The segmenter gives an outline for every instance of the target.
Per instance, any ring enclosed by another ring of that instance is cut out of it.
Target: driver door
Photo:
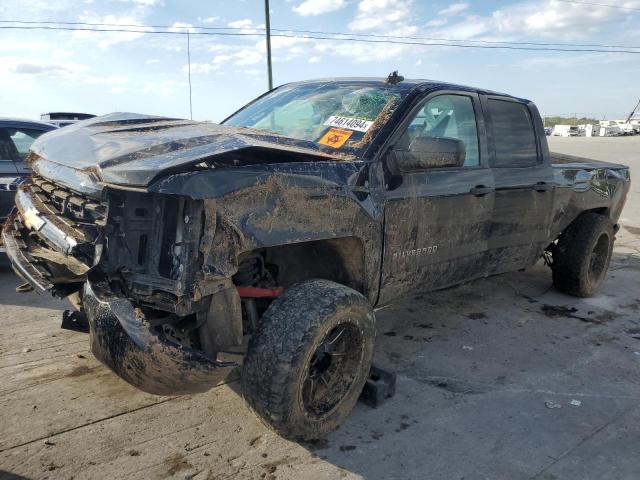
[[[386,179],[384,245],[380,305],[398,297],[417,291],[425,291],[442,288],[484,276],[487,272],[486,258],[489,233],[494,203],[494,182],[488,159],[484,122],[478,96],[474,93],[460,92],[440,92],[430,95],[412,110],[398,136],[383,159]],[[464,145],[464,165],[443,166],[437,162],[419,161],[420,167],[404,172],[397,164],[415,144],[421,144],[414,139],[422,136],[461,140]]]

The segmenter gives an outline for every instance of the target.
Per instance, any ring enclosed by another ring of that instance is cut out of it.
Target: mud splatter
[[[180,471],[185,470],[192,468],[192,465],[186,460],[182,454],[176,453],[166,458],[163,463],[167,470],[170,475],[173,475]]]

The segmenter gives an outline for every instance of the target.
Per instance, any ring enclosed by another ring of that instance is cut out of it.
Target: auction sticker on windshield
[[[362,119],[349,117],[331,115],[324,123],[324,125],[333,127],[346,128],[357,131],[363,132],[367,132],[373,123],[374,122]]]
[[[330,128],[317,143],[335,148],[341,148],[351,135],[352,135],[353,131],[349,130],[345,130],[334,128]]]

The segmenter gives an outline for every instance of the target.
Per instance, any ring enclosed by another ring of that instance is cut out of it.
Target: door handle
[[[479,185],[472,188],[471,187],[470,193],[475,196],[482,196],[486,195],[495,191],[493,187],[487,187],[483,185]]]
[[[545,192],[550,190],[552,186],[548,183],[544,182],[539,182],[535,184],[531,186],[531,188],[538,192]]]

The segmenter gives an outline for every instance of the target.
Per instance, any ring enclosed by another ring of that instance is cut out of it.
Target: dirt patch
[[[326,438],[322,438],[324,439],[319,439],[305,442],[306,446],[312,450],[323,450],[329,448],[330,444]]]
[[[486,393],[486,389],[480,388],[479,386],[470,384],[465,382],[453,379],[441,380],[443,379],[427,379],[425,383],[454,394],[475,394]]]
[[[590,316],[596,312],[591,311],[587,312],[588,316],[575,315],[578,309],[574,307],[547,305],[546,304],[541,307],[541,311],[549,318],[555,318],[560,317],[576,319],[586,323],[590,323],[601,324],[607,322],[616,318],[617,314],[611,311],[605,311],[594,316]]]
[[[411,426],[410,424],[405,422],[401,422],[399,426],[399,427],[394,431],[399,432],[403,431],[407,429]]]
[[[266,463],[261,465],[261,466],[267,473],[272,474],[276,471],[278,466],[289,464],[293,463],[294,461],[299,460],[295,457],[286,457],[281,459]]]
[[[163,463],[167,470],[170,475],[173,475],[180,471],[185,470],[192,468],[192,466],[185,458],[181,453],[176,453],[166,458]]]
[[[623,225],[623,228],[635,236],[636,236],[640,237],[640,227],[631,226],[625,225]]]
[[[473,313],[469,313],[465,316],[470,319],[473,320],[486,319],[487,317],[486,313],[482,312],[471,312]]]
[[[96,367],[88,367],[83,365],[75,368],[68,374],[67,373],[66,377],[77,377],[85,375],[91,373],[95,370],[96,370]]]

